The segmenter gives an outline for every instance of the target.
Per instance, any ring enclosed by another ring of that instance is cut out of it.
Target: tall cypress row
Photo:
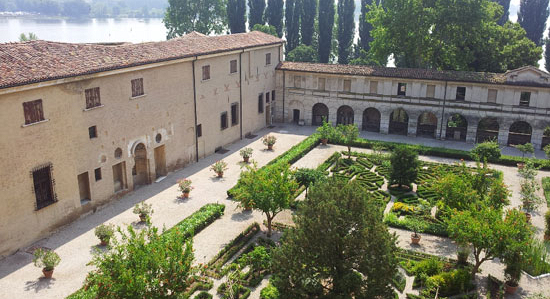
[[[547,38],[545,41],[545,50],[544,54],[545,62],[545,67],[547,72],[550,71],[550,30]]]
[[[510,0],[494,0],[492,1],[496,2],[503,7],[503,14],[499,20],[498,19],[497,23],[502,26],[503,25],[509,20],[509,16]]]
[[[518,21],[523,28],[525,29],[527,37],[533,41],[537,46],[542,46],[542,39],[546,24],[547,19],[549,15],[549,11],[548,7],[549,3],[549,0],[520,0],[520,9],[518,13]]]
[[[339,64],[348,64],[350,55],[351,47],[353,40],[355,27],[354,16],[355,7],[354,0],[339,0],[338,3],[338,61]]]
[[[334,24],[334,17],[335,13],[334,0],[319,0],[319,12],[318,16],[319,28],[319,43],[318,47],[319,61],[323,63],[327,63],[329,61],[331,49],[332,38],[332,32]]]
[[[284,4],[283,0],[268,0],[268,4],[265,13],[265,17],[268,24],[274,26],[276,29],[278,36],[281,37],[283,36],[283,18],[284,12],[283,8]]]
[[[286,36],[286,52],[287,54],[299,45],[300,38],[299,34],[300,26],[300,0],[286,0],[285,5],[285,14]]]
[[[361,14],[359,18],[359,37],[358,44],[360,48],[368,52],[370,48],[369,44],[373,39],[370,34],[371,29],[372,31],[372,26],[366,19],[366,14],[368,11],[367,5],[371,5],[373,2],[373,0],[361,0]]]
[[[301,34],[302,44],[311,45],[315,28],[314,29],[315,24],[315,20],[317,12],[317,0],[302,0],[301,11],[300,29]]]
[[[248,0],[249,12],[249,30],[253,30],[251,29],[255,26],[253,25],[259,24],[263,25],[265,24],[264,19],[264,13],[266,5],[265,0]]]
[[[241,33],[246,32],[246,0],[228,0],[227,5],[228,26],[232,34],[237,33]]]

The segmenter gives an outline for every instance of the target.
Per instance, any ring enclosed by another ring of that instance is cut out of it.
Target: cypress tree
[[[319,0],[319,10],[318,14],[319,28],[319,46],[318,44],[319,61],[326,64],[329,60],[331,49],[332,38],[332,34],[334,23],[334,17],[335,13],[334,0]]]
[[[366,14],[368,11],[367,5],[371,5],[373,2],[373,0],[361,0],[361,13],[359,19],[359,37],[358,44],[360,49],[364,50],[368,52],[370,48],[369,43],[374,39],[370,36],[370,32],[372,29],[372,25],[366,21]]]
[[[246,0],[228,0],[227,4],[227,8],[228,22],[229,28],[232,34],[246,32]]]
[[[354,0],[339,0],[338,3],[338,63],[343,64],[349,64],[349,59],[351,47],[353,41],[355,25],[354,19],[354,15],[355,7]]]
[[[249,11],[249,28],[251,31],[254,26],[254,25],[259,24],[264,25],[264,13],[266,5],[265,0],[250,0],[248,1]]]
[[[314,32],[315,19],[317,11],[317,0],[302,0],[301,19],[301,27],[300,25],[301,32],[302,44],[311,45]]]
[[[300,0],[286,0],[285,5],[285,12],[286,38],[287,42],[286,47],[286,52],[287,54],[299,45],[299,41],[300,17]]]
[[[509,20],[509,16],[510,0],[492,0],[497,3],[503,7],[503,14],[499,20],[498,19],[497,23],[502,26],[503,25]]]
[[[545,62],[545,67],[547,72],[550,71],[550,30],[547,39],[545,39],[545,50],[544,54]]]
[[[268,24],[276,28],[277,33],[279,37],[283,37],[283,17],[284,13],[283,8],[284,4],[283,0],[268,0],[267,8],[265,13],[265,17]]]
[[[520,9],[518,13],[518,21],[521,26],[525,29],[527,37],[533,41],[537,46],[542,46],[542,39],[546,24],[549,13],[548,4],[549,6],[549,0],[520,0]]]

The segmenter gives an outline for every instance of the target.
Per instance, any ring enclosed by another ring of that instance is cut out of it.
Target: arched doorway
[[[354,122],[354,112],[352,108],[346,105],[340,107],[337,111],[337,124],[341,124],[346,125],[355,123]]]
[[[317,126],[322,125],[323,120],[327,121],[328,123],[329,110],[327,106],[322,103],[318,103],[313,106],[312,111],[312,125]]]
[[[428,112],[424,112],[418,117],[417,130],[417,136],[435,138],[435,136],[437,128],[437,118],[434,113]]]
[[[446,139],[451,140],[464,141],[466,140],[467,130],[468,124],[466,118],[460,114],[456,113],[449,117],[446,128]]]
[[[398,108],[393,111],[390,115],[389,129],[388,132],[389,134],[406,135],[407,135],[408,129],[408,123],[409,119],[408,115],[404,109],[400,108]]]
[[[550,126],[546,126],[543,132],[542,142],[541,145],[541,149],[544,149],[545,146],[549,144],[550,144]]]
[[[497,119],[492,117],[487,117],[480,120],[478,124],[477,132],[476,137],[476,142],[479,143],[486,141],[495,140],[493,141],[498,141],[498,137],[499,125]]]
[[[380,132],[380,123],[381,115],[379,111],[377,109],[373,108],[368,108],[364,110],[363,117],[362,126],[362,130],[372,132]]]
[[[143,143],[139,143],[134,150],[134,156],[135,164],[132,172],[134,185],[144,185],[149,183],[149,170],[147,156],[147,151],[145,146]]]
[[[515,121],[511,126],[509,130],[508,145],[514,145],[530,143],[532,134],[532,128],[530,124],[524,121]]]

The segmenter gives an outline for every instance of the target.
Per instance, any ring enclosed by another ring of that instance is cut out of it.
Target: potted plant
[[[178,184],[179,188],[182,193],[182,197],[184,198],[188,198],[191,190],[195,188],[191,186],[192,182],[191,180],[187,179],[180,179],[182,180],[178,180]]]
[[[545,230],[544,239],[546,240],[550,240],[550,210],[548,210],[545,215],[546,228]]]
[[[536,181],[532,178],[528,178],[522,180],[520,187],[520,194],[522,202],[522,207],[525,212],[526,217],[529,222],[531,218],[531,213],[538,208],[538,206],[542,203],[542,199],[536,194],[540,188],[540,187]]]
[[[43,268],[42,270],[44,275],[48,279],[52,277],[54,269],[60,262],[61,260],[58,254],[53,251],[39,248],[34,251],[33,256],[34,254],[33,262],[36,267]]]
[[[227,170],[227,163],[222,160],[216,162],[211,166],[211,170],[215,172],[216,173],[218,178],[222,178],[225,170]]]
[[[522,145],[520,144],[514,146],[514,147],[522,152],[522,159],[524,159],[526,153],[534,154],[534,148],[532,144],[531,143],[527,143]],[[523,169],[525,165],[525,162],[519,162],[517,163],[518,169]]]
[[[243,159],[245,163],[249,163],[249,158],[251,157],[253,150],[253,149],[248,147],[240,150],[240,154]]]
[[[409,221],[409,227],[413,232],[413,234],[411,234],[411,243],[414,245],[418,245],[421,239],[421,235],[417,234],[425,229],[425,223],[417,218],[415,217],[410,217],[408,223]]]
[[[275,136],[271,135],[268,135],[262,138],[262,140],[263,144],[267,146],[269,151],[273,149],[273,146],[276,142],[277,138]]]
[[[114,227],[112,224],[108,225],[104,224],[101,224],[95,228],[95,234],[99,239],[101,243],[100,244],[101,246],[105,246],[109,244],[110,239],[114,234]]]
[[[142,222],[146,222],[148,219],[150,214],[152,214],[154,212],[151,204],[148,204],[144,202],[135,205],[132,213],[139,215],[140,221]]]
[[[334,133],[334,129],[330,123],[326,122],[325,118],[324,120],[323,118],[323,122],[322,126],[318,127],[317,130],[320,136],[321,142],[323,145],[327,145],[329,138],[331,138],[332,137]]]
[[[507,253],[507,256],[505,256],[504,261],[506,265],[504,272],[505,272],[505,292],[509,294],[515,294],[518,288],[520,279],[522,274],[522,259],[520,253],[515,252],[513,253]]]

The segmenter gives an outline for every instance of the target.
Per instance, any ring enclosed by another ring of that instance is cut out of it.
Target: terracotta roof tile
[[[505,73],[470,72],[464,71],[442,71],[427,69],[402,68],[370,66],[348,65],[294,62],[285,62],[280,63],[277,67],[278,70],[332,74],[366,76],[411,79],[465,82],[478,83],[501,84],[531,86],[550,87],[550,84],[541,84],[534,82],[507,82]]]
[[[0,44],[0,88],[4,88],[88,74],[189,57],[243,49],[253,47],[283,43],[282,39],[257,31],[253,32],[219,36],[207,36],[194,32],[182,37],[166,41],[135,44],[122,43],[106,44],[80,44],[43,41],[33,41],[17,43],[6,43]]]

